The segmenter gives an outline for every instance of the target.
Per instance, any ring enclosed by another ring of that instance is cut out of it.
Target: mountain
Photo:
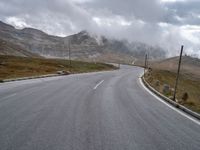
[[[128,46],[131,51],[133,51],[135,57],[136,55],[136,58],[141,58],[141,57],[143,58],[145,53],[148,53],[149,59],[153,60],[154,59],[161,59],[166,57],[166,53],[165,50],[158,46],[150,46],[144,43],[138,42],[131,42],[133,43],[129,43]]]
[[[37,54],[32,53],[28,51],[13,43],[5,41],[5,40],[0,39],[0,55],[12,55],[16,56],[29,57],[42,57]]]
[[[161,48],[149,46],[143,43],[138,43],[136,42],[130,43],[124,40],[109,39],[103,36],[92,35],[86,31],[82,31],[76,34],[65,37],[61,37],[49,35],[42,31],[33,28],[15,29],[13,26],[0,22],[0,40],[5,41],[10,45],[14,45],[9,47],[10,51],[15,51],[15,53],[11,53],[14,55],[16,55],[20,48],[20,50],[26,51],[32,54],[40,55],[46,57],[62,57],[60,58],[68,57],[68,52],[69,46],[71,50],[71,54],[73,59],[84,59],[91,60],[95,59],[99,61],[103,61],[109,57],[109,61],[119,61],[119,60],[128,62],[133,61],[133,58],[143,58],[145,53],[147,52],[151,53],[152,59],[163,58],[165,57],[165,52]],[[4,48],[4,54],[10,54],[10,52],[6,53],[6,49]],[[3,47],[0,47],[2,52]]]

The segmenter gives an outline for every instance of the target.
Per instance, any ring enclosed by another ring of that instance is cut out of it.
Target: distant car
[[[57,71],[57,74],[62,75],[69,75],[70,73],[71,72],[67,71],[61,70],[63,71]]]

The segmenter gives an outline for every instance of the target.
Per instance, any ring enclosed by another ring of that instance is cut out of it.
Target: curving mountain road
[[[43,79],[37,79],[0,84],[0,149],[3,150],[199,150],[200,146],[200,125],[198,121],[193,121],[182,115],[157,99],[144,89],[139,81],[139,77],[143,70],[140,68],[127,66],[123,66],[120,70],[114,71],[74,75],[59,77],[55,77]]]

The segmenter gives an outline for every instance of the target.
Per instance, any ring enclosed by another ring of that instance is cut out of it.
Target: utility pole
[[[94,57],[94,62],[96,65],[96,59]]]
[[[144,69],[144,75],[145,77],[145,73],[147,65],[147,54],[145,54],[145,58]]]
[[[120,57],[119,59],[118,62],[119,60],[118,65],[119,70],[121,67],[122,59]]]
[[[174,92],[173,100],[175,101],[176,97],[176,93],[177,89],[179,76],[181,63],[183,50],[184,46],[182,44],[181,49],[179,61],[177,74],[176,79],[175,85]]]
[[[147,55],[146,66],[147,70],[149,67],[149,53],[147,53]]]
[[[69,63],[69,67],[71,73],[72,64],[71,61],[71,45],[70,47],[71,41],[69,37],[68,44],[68,49]]]

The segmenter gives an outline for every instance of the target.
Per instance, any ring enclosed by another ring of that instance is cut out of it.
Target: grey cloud
[[[173,10],[175,10],[177,15],[181,16],[179,17],[184,17],[188,16],[191,12],[195,13],[200,14],[200,1],[198,0],[190,0],[186,1],[182,1],[174,3],[166,3],[165,6],[170,9]]]
[[[199,19],[200,13],[200,1],[198,0],[190,0],[186,1],[182,1],[174,3],[166,3],[165,6],[168,10],[168,15],[174,20],[171,20],[171,23],[177,24],[181,24],[183,25],[185,24],[198,25],[196,24],[200,25],[200,17]],[[179,17],[179,19],[176,18]]]
[[[114,14],[121,15],[127,18],[132,18],[132,16],[136,17],[138,19],[150,22],[156,22],[159,20],[161,20],[164,13],[162,7],[158,1],[158,0],[117,0],[94,0],[83,4],[87,7],[89,7],[95,9],[104,9],[106,8],[112,11]]]
[[[175,2],[171,2],[163,4],[160,1],[156,0],[128,0],[124,1],[120,0],[94,0],[86,3],[83,5],[87,8],[91,8],[96,11],[99,10],[99,11],[104,10],[110,10],[113,14],[120,15],[124,16],[125,18],[130,19],[134,17],[143,21],[152,23],[159,22],[164,22],[177,25],[192,24],[199,24],[200,20],[197,15],[200,15],[200,1],[194,0],[183,1]]]
[[[199,14],[199,1],[194,1],[170,3],[163,4],[158,0],[83,0],[85,1],[77,0],[0,0],[0,20],[14,24],[13,17],[25,23],[26,26],[33,27],[44,31],[50,34],[61,35],[67,35],[75,33],[85,29],[90,31],[93,33],[102,34],[112,38],[123,39],[127,39],[130,41],[138,41],[147,43],[151,45],[159,45],[169,50],[173,54],[177,53],[171,49],[178,49],[181,44],[185,44],[196,49],[199,45],[193,43],[181,35],[181,26],[188,24],[192,24],[199,25],[199,20],[195,14]],[[94,17],[100,18],[103,24],[110,21],[112,25],[100,25],[94,21]],[[129,24],[124,26],[115,22],[121,19]],[[169,23],[160,27],[159,23]],[[199,37],[199,34],[194,34],[194,36]]]
[[[62,0],[52,0],[54,1],[46,0],[33,0],[35,1],[29,0],[12,0],[8,2],[9,1],[2,0],[0,3],[0,16],[2,20],[6,21],[7,18],[12,17],[22,18],[26,23],[27,25],[44,30],[53,34],[56,34],[56,31],[62,32],[68,34],[72,32],[77,32],[82,28],[86,28],[92,24],[90,17],[90,13],[89,15],[85,10],[78,7],[71,2],[70,1]],[[57,28],[55,27],[61,27],[59,28],[55,29]]]

